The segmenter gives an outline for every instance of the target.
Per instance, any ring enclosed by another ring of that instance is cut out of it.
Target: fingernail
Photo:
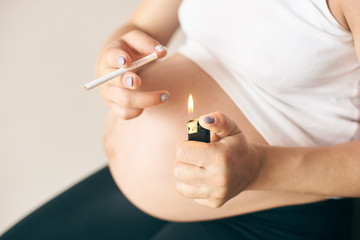
[[[121,66],[125,64],[125,58],[121,56],[119,57],[118,57],[117,61],[120,66],[121,64]]]
[[[155,48],[155,50],[159,52],[166,51],[167,49],[165,46],[161,45],[157,45]]]
[[[164,93],[166,94],[162,94],[160,98],[161,102],[165,102],[166,101],[170,98],[169,94]]]
[[[215,120],[212,116],[208,115],[202,117],[202,121],[206,122],[204,123],[212,124],[216,121]]]
[[[134,77],[130,76],[126,78],[126,83],[129,87],[133,87],[133,78]]]

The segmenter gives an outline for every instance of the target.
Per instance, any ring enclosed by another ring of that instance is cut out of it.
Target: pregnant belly
[[[222,207],[217,209],[213,209],[202,206],[178,194],[175,189],[175,183],[173,175],[173,166],[175,159],[175,155],[174,150],[177,142],[168,131],[167,134],[161,134],[161,120],[156,121],[160,126],[142,126],[138,124],[143,124],[146,116],[142,116],[138,119],[127,122],[109,116],[108,123],[112,122],[108,128],[105,140],[105,146],[107,154],[109,158],[109,165],[113,178],[120,189],[129,200],[140,209],[145,212],[158,218],[175,221],[193,221],[215,219],[252,212],[275,207],[281,206],[319,201],[324,198],[317,196],[292,193],[263,191],[246,191],[231,200]],[[133,133],[128,129],[136,129]],[[154,136],[151,138],[144,136]]]
[[[310,202],[321,201],[323,197],[285,192],[245,191],[229,201],[222,208],[212,209],[195,203],[192,199],[188,199],[178,194],[175,189],[175,181],[173,175],[173,168],[175,161],[175,149],[178,142],[187,138],[186,132],[187,112],[187,100],[190,93],[194,96],[194,115],[198,116],[217,111],[222,111],[236,122],[249,141],[258,144],[266,144],[265,141],[223,90],[219,87],[215,81],[195,64],[178,53],[169,58],[145,68],[139,73],[142,80],[140,91],[153,91],[163,89],[168,90],[171,95],[170,100],[159,106],[148,108],[137,118],[130,120],[123,120],[109,113],[105,124],[104,146],[109,160],[109,166],[113,177],[116,183],[129,200],[142,210],[156,217],[176,221],[191,221],[221,218],[265,209],[280,206]]]

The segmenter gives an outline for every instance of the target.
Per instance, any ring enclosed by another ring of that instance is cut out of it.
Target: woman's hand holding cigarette
[[[141,86],[141,79],[135,72],[130,71],[109,81],[99,86],[100,92],[107,107],[119,117],[125,119],[131,119],[137,117],[143,112],[144,108],[154,106],[162,103],[168,100],[170,95],[167,91],[163,90],[151,92],[146,92],[134,91]],[[103,76],[120,68],[125,68],[130,67],[131,63],[141,58],[154,52],[161,58],[167,55],[167,49],[157,41],[141,31],[137,30],[134,30],[127,33],[121,37],[107,44],[101,53],[97,64],[96,73],[97,77]]]
[[[200,204],[214,208],[220,207],[229,200],[248,188],[255,179],[256,179],[261,166],[262,159],[256,147],[248,142],[243,134],[234,121],[230,119],[222,113],[216,112],[200,118],[200,125],[205,128],[210,130],[211,134],[211,143],[207,143],[192,141],[186,141],[180,142],[177,146],[176,153],[177,159],[174,170],[174,174],[176,179],[176,188],[179,193],[184,196],[193,199]]]

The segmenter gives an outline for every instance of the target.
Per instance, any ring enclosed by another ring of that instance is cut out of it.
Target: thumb
[[[218,138],[222,138],[236,134],[240,133],[241,131],[233,120],[228,117],[224,114],[220,112],[216,112],[206,115],[204,115],[199,118],[199,122],[202,127],[207,129]]]

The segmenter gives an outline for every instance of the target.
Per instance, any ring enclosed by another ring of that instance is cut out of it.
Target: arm
[[[249,189],[266,190],[293,191],[302,193],[321,194],[327,196],[339,196],[360,197],[360,141],[355,141],[345,144],[328,147],[300,148],[269,147],[265,146],[257,147],[262,156],[262,166],[257,178]]]
[[[257,180],[252,187],[256,189],[264,189],[294,191],[305,193],[310,193],[321,194],[331,196],[345,196],[360,197],[360,140],[348,143],[331,147],[313,148],[289,148],[259,147],[260,151],[264,154],[265,158],[261,172]],[[356,0],[345,0],[340,2],[340,6],[347,24],[354,37],[354,43],[357,55],[360,63],[360,1]]]
[[[176,30],[179,26],[178,17],[177,13],[181,0],[143,0],[135,11],[132,15],[127,23],[116,30],[111,36],[108,41],[109,42],[113,41],[119,38],[126,33],[133,30],[139,30],[147,34],[153,38],[159,41],[161,44],[166,45]]]
[[[202,204],[211,207],[220,207],[227,201],[245,190],[291,191],[301,193],[315,194],[327,196],[360,197],[360,140],[339,145],[326,147],[294,148],[253,145],[247,141],[244,135],[234,122],[221,113],[212,113],[211,115],[200,118],[200,124],[211,131],[212,143],[191,142],[185,141],[178,144],[177,149],[177,159],[174,170],[177,192]],[[360,62],[360,0],[343,0],[341,8],[348,25],[353,35],[357,55]]]
[[[357,55],[359,61],[360,63],[360,2],[357,0],[343,0],[345,1],[341,1],[344,16],[347,23],[351,32],[352,32],[354,39],[354,43]]]
[[[216,112],[206,116],[200,117],[200,125],[211,131],[211,143],[185,141],[178,143],[176,153],[177,159],[174,170],[177,191],[186,197],[194,199],[198,203],[209,207],[218,208],[243,191],[249,190],[288,191],[328,196],[360,197],[360,140],[344,144],[328,147],[296,148],[265,146],[255,145],[248,142],[245,136],[237,126],[235,122],[220,112]]]

